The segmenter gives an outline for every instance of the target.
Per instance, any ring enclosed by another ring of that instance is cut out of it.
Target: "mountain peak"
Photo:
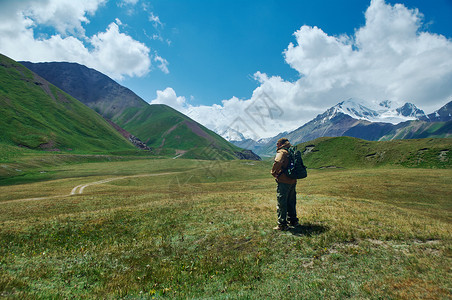
[[[380,101],[379,106],[380,106],[384,108],[388,108],[388,109],[392,107],[393,104],[392,101],[388,100],[385,100],[381,102]]]
[[[342,113],[358,120],[365,120],[371,122],[377,122],[397,124],[406,121],[425,118],[425,113],[421,110],[411,103],[407,103],[397,108],[398,103],[389,100],[385,100],[378,103],[374,102],[367,102],[361,99],[350,98],[339,103],[335,106],[328,110],[329,114],[328,118],[331,119],[339,113]]]
[[[432,122],[446,122],[451,120],[452,118],[452,101],[450,101],[438,110],[428,115],[428,120]]]
[[[368,108],[369,105],[362,99],[356,99],[350,98],[349,100],[343,101],[336,105],[337,111],[350,116],[353,118],[358,119],[370,120],[378,116],[378,112],[371,108]]]
[[[422,118],[420,117],[425,117],[425,114],[423,110],[417,108],[414,104],[410,103],[406,103],[401,107],[397,108],[396,111],[401,115],[405,117],[413,117],[417,119]]]

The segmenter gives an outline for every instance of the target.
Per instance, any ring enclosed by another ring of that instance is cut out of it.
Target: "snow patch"
[[[396,124],[407,121],[418,119],[425,116],[424,112],[416,107],[414,104],[406,103],[400,107],[400,103],[394,102],[389,100],[385,100],[380,102],[367,102],[361,99],[351,98],[341,102],[334,107],[333,113],[330,118],[334,117],[339,112],[350,116],[353,118],[361,120],[366,120],[372,122],[380,122]]]

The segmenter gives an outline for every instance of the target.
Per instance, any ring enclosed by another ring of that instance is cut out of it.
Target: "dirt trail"
[[[83,184],[76,186],[71,190],[70,194],[57,195],[53,196],[41,197],[29,198],[9,200],[1,202],[0,201],[0,205],[3,204],[22,201],[22,202],[31,201],[43,200],[55,198],[69,197],[70,196],[83,194],[84,190],[89,186],[102,184],[117,180],[128,179],[128,178],[147,177],[167,175],[176,174],[181,172],[167,172],[165,173],[160,173],[146,174],[134,175],[118,177],[109,178],[102,180]]]

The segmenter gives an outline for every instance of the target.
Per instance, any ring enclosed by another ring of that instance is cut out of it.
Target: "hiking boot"
[[[290,228],[291,227],[299,227],[300,225],[298,221],[295,222],[291,223],[289,223]]]
[[[288,226],[284,224],[285,225],[279,225],[273,228],[275,230],[281,231],[285,231],[289,230],[289,227]]]

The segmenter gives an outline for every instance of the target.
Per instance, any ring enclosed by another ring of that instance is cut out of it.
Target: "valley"
[[[0,186],[0,296],[18,298],[76,297],[81,298],[103,297],[114,298],[156,297],[171,298],[249,298],[254,299],[295,297],[302,294],[309,298],[336,298],[349,297],[375,299],[386,297],[406,299],[429,297],[447,298],[451,289],[449,275],[452,221],[451,192],[452,188],[451,139],[428,139],[373,142],[347,137],[319,139],[297,145],[308,168],[308,177],[297,184],[297,208],[302,226],[283,233],[272,230],[276,220],[275,183],[269,172],[273,160],[205,160],[143,155],[81,154],[36,151],[2,145]]]
[[[46,166],[47,172],[54,175],[27,182],[0,186],[0,295],[4,297],[25,298],[72,297],[83,298],[100,297],[117,298],[146,297],[191,298],[285,298],[303,294],[308,298],[340,298],[347,297],[375,299],[389,297],[406,299],[416,297],[448,298],[451,288],[449,280],[451,215],[450,197],[452,173],[451,169],[391,167],[361,168],[309,169],[307,178],[298,182],[298,209],[302,227],[283,233],[273,231],[276,215],[275,184],[269,173],[272,161],[208,161],[177,159],[132,159],[125,161],[96,161]]]
[[[150,105],[130,90],[120,85],[107,76],[97,71],[75,63],[37,63],[21,62],[27,67],[75,98],[99,114],[130,141],[137,145],[148,147],[153,154],[166,156],[179,154],[185,158],[205,158],[202,156],[208,155],[207,159],[215,159],[219,157],[223,159],[234,159],[238,158],[255,159],[261,159],[256,155],[230,143],[214,132],[167,105],[160,104]]]

